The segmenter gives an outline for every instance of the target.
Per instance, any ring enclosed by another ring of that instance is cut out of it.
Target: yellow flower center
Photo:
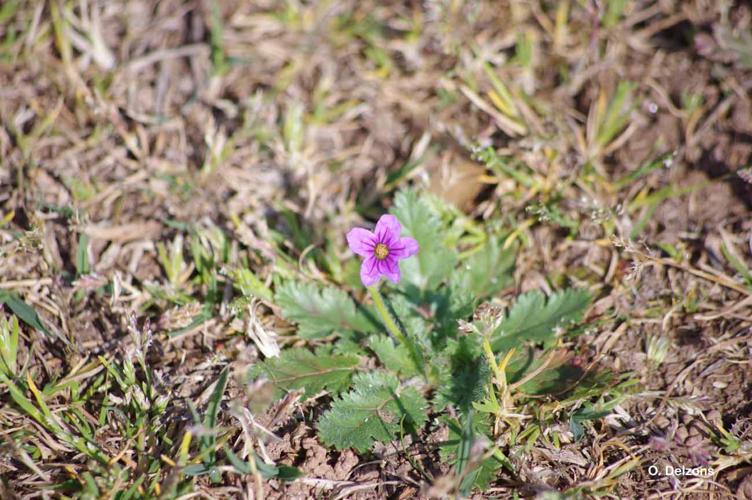
[[[386,245],[382,243],[378,243],[375,247],[374,252],[375,257],[379,260],[384,260],[389,254],[389,249]]]

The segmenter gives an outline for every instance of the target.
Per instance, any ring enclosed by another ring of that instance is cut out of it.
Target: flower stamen
[[[389,254],[389,250],[388,246],[383,243],[379,243],[375,246],[374,251],[374,256],[379,260],[384,260]]]

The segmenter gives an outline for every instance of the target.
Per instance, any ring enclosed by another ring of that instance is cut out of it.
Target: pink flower
[[[401,277],[399,265],[399,261],[415,255],[419,249],[418,241],[409,237],[400,238],[401,226],[396,217],[387,214],[380,217],[373,232],[360,228],[353,228],[346,236],[349,247],[353,252],[365,258],[362,264],[360,274],[362,283],[367,287],[377,283],[382,275],[394,283],[398,283]]]

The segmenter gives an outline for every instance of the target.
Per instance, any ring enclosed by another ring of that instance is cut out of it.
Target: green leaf
[[[303,476],[303,472],[299,469],[293,466],[283,465],[276,465],[277,473],[276,477],[281,480],[287,482],[293,481],[299,477]]]
[[[221,400],[227,385],[229,374],[229,366],[226,366],[220,373],[209,401],[203,424],[210,431],[208,435],[201,439],[203,450],[210,450],[204,464],[211,467],[215,462],[215,454],[214,450],[216,439],[215,429]],[[217,480],[218,474],[215,470],[211,471],[213,481]]]
[[[409,300],[405,295],[394,293],[387,296],[388,305],[393,313],[395,318],[402,327],[406,334],[416,342],[425,347],[428,346],[430,330],[430,326],[424,316],[417,310],[416,305]]]
[[[240,289],[244,297],[250,299],[257,297],[268,302],[272,302],[272,292],[250,269],[242,268],[234,272],[232,277],[236,284]]]
[[[401,388],[397,378],[383,372],[356,374],[352,390],[334,401],[330,410],[323,415],[318,424],[319,436],[325,444],[332,445],[341,450],[351,447],[360,452],[368,451],[375,441],[385,442],[399,438],[404,431],[415,432],[427,419],[426,410],[427,402],[413,387]]]
[[[0,9],[0,24],[4,24],[13,17],[16,13],[19,7],[22,3],[21,0],[12,0],[4,4]]]
[[[629,103],[632,93],[636,86],[633,82],[621,81],[618,85],[613,97],[609,103],[604,116],[599,124],[597,142],[599,146],[604,147],[624,128],[629,121],[631,112],[635,105]]]
[[[466,415],[472,410],[472,403],[483,399],[490,372],[489,368],[483,357],[479,336],[473,335],[450,340],[445,351],[448,361],[449,370],[443,373],[441,386],[438,392],[437,405],[442,406],[448,403],[454,404],[459,412]]]
[[[397,193],[392,213],[399,219],[403,227],[403,233],[416,239],[420,245],[420,249],[417,255],[400,263],[404,281],[422,290],[434,288],[451,275],[456,259],[455,253],[445,246],[443,235],[446,229],[440,219],[427,203],[411,190],[405,190]]]
[[[202,475],[207,474],[213,471],[214,469],[213,467],[209,467],[204,464],[190,464],[183,468],[182,473],[189,477],[198,476]]]
[[[403,295],[395,293],[388,296],[388,300],[391,311],[396,319],[405,335],[407,342],[405,347],[409,353],[409,360],[412,364],[418,373],[426,374],[426,370],[433,370],[428,358],[433,350],[429,337],[430,327],[428,323],[411,302]]]
[[[75,265],[77,276],[82,276],[90,273],[89,250],[89,236],[85,233],[81,233],[76,252],[76,260]]]
[[[35,310],[14,294],[8,291],[0,290],[0,304],[6,304],[16,316],[28,325],[44,333],[49,336],[53,336],[45,326],[44,326]]]
[[[34,406],[34,404],[25,396],[24,392],[2,373],[0,373],[0,382],[6,385],[11,397],[20,408],[42,425],[47,425],[44,414]]]
[[[480,299],[494,295],[512,282],[512,273],[515,263],[516,249],[513,245],[506,249],[503,248],[503,240],[498,237],[490,237],[481,250],[471,255],[462,265],[463,272],[457,274],[456,282],[464,289],[471,291],[474,295]]]
[[[651,160],[641,166],[635,170],[616,180],[613,184],[616,189],[620,190],[630,185],[651,172],[667,165],[667,163],[671,162],[675,153],[673,151],[659,156],[658,158]]]
[[[0,315],[0,372],[12,378],[16,375],[17,367],[17,359],[19,339],[19,327],[17,317],[11,315],[10,320],[6,319],[5,315]]]
[[[720,247],[723,254],[726,259],[737,271],[741,276],[746,284],[747,288],[752,288],[752,275],[747,267],[733,252],[729,250],[725,243],[721,243]]]
[[[298,335],[303,338],[310,339],[322,338],[334,332],[345,330],[350,331],[371,332],[375,330],[374,326],[360,310],[356,309],[355,303],[344,291],[331,287],[320,288],[312,283],[289,281],[280,286],[276,292],[275,301],[282,309],[282,316],[298,325]]]
[[[439,291],[426,293],[426,299],[431,309],[434,313],[434,327],[430,335],[434,346],[441,349],[446,345],[446,341],[456,336],[458,320],[463,320],[472,315],[477,304],[476,295],[460,284],[450,282],[449,286],[441,287]]]
[[[264,374],[280,391],[288,391],[301,388],[305,391],[304,398],[310,397],[325,389],[333,393],[337,393],[346,388],[351,376],[358,367],[360,360],[356,355],[327,354],[320,350],[315,353],[303,348],[295,348],[283,350],[279,357],[269,358],[252,368],[255,375]]]
[[[467,471],[460,485],[460,489],[464,492],[465,496],[469,497],[472,488],[477,488],[483,492],[495,478],[499,474],[499,470],[505,465],[505,462],[499,459],[495,454],[476,464],[472,464],[471,470]]]
[[[619,397],[607,402],[601,400],[595,403],[591,403],[587,402],[571,414],[570,419],[570,427],[575,441],[579,441],[584,436],[584,428],[581,423],[600,419],[607,416],[612,413],[614,408],[622,401]]]
[[[338,354],[344,354],[362,356],[366,356],[369,354],[362,344],[364,335],[356,332],[350,332],[344,331],[333,345],[331,345],[332,351]]]
[[[419,374],[415,366],[415,364],[411,359],[409,350],[404,344],[397,344],[390,338],[384,335],[380,335],[369,338],[368,347],[376,354],[383,365],[388,369],[405,377],[411,377]]]
[[[216,424],[220,403],[228,381],[229,371],[229,365],[221,371],[209,401],[207,409],[207,413],[205,417],[204,424],[208,429],[213,429]]]
[[[564,327],[581,320],[592,299],[586,290],[576,289],[569,289],[552,294],[547,301],[544,295],[539,291],[528,292],[520,296],[493,336],[491,342],[494,352],[507,351],[512,348],[516,348],[527,342],[548,342],[554,339],[557,328]]]
[[[487,440],[490,445],[491,440],[486,437],[491,431],[488,416],[470,413],[472,414],[464,417],[462,422],[456,418],[442,417],[441,420],[448,425],[448,439],[439,446],[440,457],[444,462],[454,465],[455,470],[462,478],[460,487],[465,496],[469,496],[470,488],[475,487],[483,491],[496,476],[500,468],[505,465],[512,470],[508,460],[502,461],[499,456],[499,452],[483,460],[471,456],[471,449],[477,440]]]

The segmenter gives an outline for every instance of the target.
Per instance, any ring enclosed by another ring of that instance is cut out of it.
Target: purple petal
[[[389,257],[383,261],[382,270],[383,274],[393,283],[396,284],[400,281],[401,277],[400,269],[397,258],[393,258]]]
[[[376,225],[374,233],[375,233],[379,241],[383,242],[388,241],[394,241],[398,240],[401,230],[401,226],[398,220],[394,215],[386,214],[380,217]]]
[[[398,259],[404,259],[410,257],[414,255],[418,252],[419,248],[419,244],[414,238],[408,237],[404,237],[399,239],[399,240],[395,245],[390,248],[390,254]]]
[[[376,268],[379,274],[383,275],[387,272],[386,261],[387,260],[382,260],[376,259]]]
[[[373,250],[376,243],[375,236],[372,232],[362,228],[354,228],[347,233],[346,237],[349,247],[355,254],[366,257],[373,255]]]
[[[371,286],[378,282],[381,274],[378,268],[378,261],[372,254],[371,256],[366,257],[362,264],[360,272],[361,280],[365,287]]]

